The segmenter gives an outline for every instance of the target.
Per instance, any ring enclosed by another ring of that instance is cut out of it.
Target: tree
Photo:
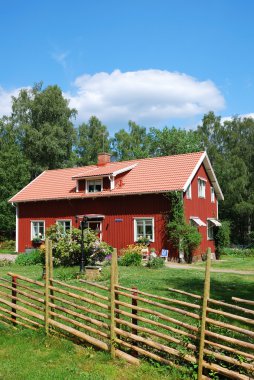
[[[149,156],[158,156],[173,155],[178,154],[189,153],[202,150],[202,147],[200,137],[196,131],[180,129],[174,128],[176,127],[169,128],[165,126],[162,130],[155,128],[151,128],[149,133],[150,149]]]
[[[11,196],[17,192],[28,183],[30,177],[29,168],[29,163],[25,158],[17,142],[17,137],[16,133],[13,129],[12,125],[8,124],[7,118],[0,119],[0,233],[6,237],[12,237],[15,227],[15,207],[8,203]]]
[[[198,128],[198,133],[204,146],[207,150],[225,197],[225,201],[220,204],[220,218],[230,221],[232,242],[244,244],[248,242],[249,236],[254,227],[254,154],[253,150],[254,142],[254,121],[251,117],[242,119],[236,116],[229,120],[222,122],[220,117],[216,116],[211,112],[203,117],[202,124]]]
[[[112,145],[112,150],[118,161],[145,158],[149,156],[149,141],[147,133],[145,127],[142,127],[135,123],[136,122],[129,121],[128,126],[129,124],[129,133],[123,129],[116,133],[111,143]]]
[[[17,133],[18,142],[25,157],[30,163],[31,180],[46,169],[55,169],[73,165],[73,155],[72,150],[76,135],[72,120],[76,115],[76,110],[69,108],[68,102],[63,96],[61,89],[57,85],[47,87],[42,90],[42,82],[36,85],[31,89],[22,89],[17,97],[13,97],[12,110],[10,121]]]
[[[109,134],[106,126],[102,124],[100,120],[96,117],[92,116],[89,120],[87,124],[85,123],[81,124],[78,129],[78,140],[76,150],[77,158],[77,162],[79,166],[94,164],[97,162],[97,154],[103,151],[108,153],[109,149]]]

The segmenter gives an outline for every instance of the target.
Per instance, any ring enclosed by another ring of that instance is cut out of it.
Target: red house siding
[[[129,244],[134,243],[134,217],[153,217],[155,228],[155,241],[150,246],[155,248],[158,253],[163,248],[167,248],[168,244],[165,232],[165,216],[169,210],[169,201],[161,194],[153,194],[149,195],[112,197],[97,199],[69,200],[65,200],[42,202],[19,203],[19,244],[18,251],[24,253],[26,246],[31,246],[31,221],[41,220],[45,221],[45,226],[47,229],[50,225],[55,224],[57,219],[71,219],[73,227],[79,227],[75,219],[75,215],[90,214],[103,214],[105,217],[102,222],[102,239],[119,250]]]
[[[186,198],[186,193],[184,193],[184,206],[186,221],[189,222],[191,216],[195,216],[200,218],[204,222],[207,224],[207,218],[217,218],[217,199],[215,194],[215,201],[213,204],[211,201],[211,189],[212,185],[209,179],[205,169],[203,165],[201,165],[194,178],[191,183],[192,196],[191,200]],[[213,252],[215,252],[215,248],[214,241],[207,239],[207,227],[199,227],[199,231],[202,236],[201,246],[197,250],[196,255],[200,255],[206,252],[206,250],[209,246]],[[198,198],[198,176],[207,180],[205,188],[205,198]]]

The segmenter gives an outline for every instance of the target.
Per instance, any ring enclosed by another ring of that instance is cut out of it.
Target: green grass
[[[134,366],[120,360],[112,361],[108,353],[96,351],[89,347],[75,345],[70,341],[51,336],[47,338],[43,332],[35,332],[28,330],[16,330],[3,326],[0,321],[0,380],[7,380],[50,380],[132,380],[136,379],[149,380],[164,380],[169,379],[174,380],[178,380],[180,375],[182,379],[190,379],[189,375],[185,374],[186,370],[181,371],[164,366],[157,366],[147,362],[142,363],[139,367]]]
[[[244,257],[230,256],[222,255],[221,260],[217,260],[212,262],[212,268],[217,269],[227,269],[247,271],[254,271],[254,257]],[[196,267],[205,267],[205,263],[203,262],[198,262],[194,264],[192,264]]]
[[[16,252],[15,251],[11,251],[7,249],[0,249],[0,254],[16,254]]]
[[[158,364],[159,363],[143,362],[139,368],[118,360],[113,362],[107,353],[97,351],[88,347],[78,346],[69,341],[54,337],[46,338],[43,332],[34,332],[20,329],[4,328],[0,321],[0,380],[7,380],[15,378],[18,380],[63,379],[107,380],[158,379],[191,379],[190,373],[183,373]],[[142,267],[119,267],[119,283],[124,286],[130,287],[134,286],[143,291],[159,295],[187,300],[183,295],[172,293],[166,288],[170,287],[175,288],[198,294],[202,294],[204,282],[204,272],[198,269],[188,270],[177,270],[166,268],[155,270]],[[211,273],[211,297],[231,303],[231,296],[254,300],[253,286],[254,280],[254,275],[245,275],[222,273]],[[42,280],[42,265],[28,266],[20,266],[13,264],[9,266],[0,267],[0,277],[7,277],[8,271],[23,275],[36,280]],[[54,270],[54,277],[72,284],[79,283],[74,277],[80,268],[58,268]],[[102,274],[102,283],[109,284],[109,267],[105,267]],[[217,263],[212,262],[212,267],[216,267]]]

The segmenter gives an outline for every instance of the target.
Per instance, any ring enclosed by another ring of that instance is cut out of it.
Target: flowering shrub
[[[125,248],[121,250],[121,256],[123,256],[127,254],[128,253],[136,253],[140,255],[142,255],[142,250],[147,248],[148,247],[144,244],[132,244],[130,245],[129,245]]]
[[[71,266],[80,264],[81,258],[81,240],[82,238],[80,230],[74,228],[70,231],[67,231],[64,235],[58,225],[53,225],[46,230],[46,235],[52,242],[54,262],[55,265]],[[93,264],[97,261],[103,261],[106,255],[110,254],[112,251],[112,247],[107,244],[107,243],[99,241],[96,232],[90,229],[86,229],[84,232],[84,241],[83,239],[85,258],[85,265]]]

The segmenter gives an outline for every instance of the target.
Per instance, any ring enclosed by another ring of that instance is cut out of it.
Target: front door
[[[102,239],[102,222],[100,221],[88,221],[88,226],[91,230],[95,231],[97,235],[100,240]]]

